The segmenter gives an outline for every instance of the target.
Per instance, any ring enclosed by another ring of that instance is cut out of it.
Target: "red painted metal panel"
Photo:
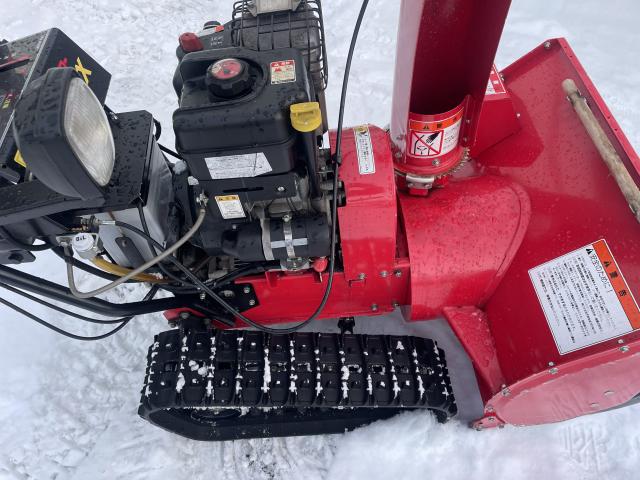
[[[491,295],[514,256],[527,227],[529,216],[529,204],[526,194],[516,183],[494,175],[454,180],[443,188],[434,190],[427,198],[399,194],[404,229],[407,241],[411,266],[411,291],[410,308],[405,315],[412,320],[421,320],[441,315],[444,306],[481,305]]]
[[[525,188],[531,200],[532,210],[531,222],[521,247],[503,281],[486,307],[500,365],[508,387],[507,394],[498,393],[490,402],[498,417],[511,423],[530,424],[561,420],[611,407],[640,392],[640,354],[640,331],[563,355],[559,353],[528,275],[528,270],[600,239],[606,239],[635,297],[640,299],[640,228],[621,193],[562,91],[561,82],[568,77],[574,79],[636,181],[640,181],[638,158],[566,42],[560,38],[546,43],[504,70],[506,85],[521,116],[522,131],[511,136],[478,157],[478,162],[487,172],[513,179]]]

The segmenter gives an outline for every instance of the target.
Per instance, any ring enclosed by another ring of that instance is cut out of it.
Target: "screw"
[[[246,285],[243,289],[243,293],[248,294],[251,292],[251,288],[247,286]]]
[[[255,306],[256,302],[254,299],[250,299],[252,300],[249,300],[249,305],[251,306]]]
[[[388,276],[388,272],[385,270],[380,272],[380,276],[383,278],[386,278]]]
[[[619,348],[622,353],[625,353],[629,351],[629,347],[627,346],[623,346]]]
[[[359,273],[358,275],[358,279],[360,280],[364,280],[366,278],[366,274],[364,273]]]
[[[551,367],[555,366],[555,363],[551,361],[549,363],[548,361],[548,366]]]
[[[278,186],[276,190],[281,193],[286,191],[286,188],[283,186]]]
[[[551,43],[550,41],[546,41],[544,44],[544,48],[548,50],[551,48]]]
[[[291,216],[289,214],[285,214],[282,218],[283,222],[287,223],[288,222],[291,220]]]
[[[402,276],[402,271],[400,270],[395,270],[394,273],[395,276],[399,278]]]
[[[619,344],[624,344],[624,340],[622,339],[620,339],[616,342]]]
[[[558,368],[556,367],[554,367],[549,370],[550,375],[551,374],[554,375],[558,373]]]
[[[376,311],[378,310],[378,305],[374,303],[374,304],[371,305],[371,310],[375,312]]]
[[[440,165],[440,161],[438,159],[434,159],[432,162],[432,165],[437,167],[438,166]]]
[[[506,397],[510,395],[511,393],[508,387],[504,386],[503,386],[501,394]]]
[[[220,293],[226,298],[231,298],[235,296],[235,293],[231,290],[224,290]]]

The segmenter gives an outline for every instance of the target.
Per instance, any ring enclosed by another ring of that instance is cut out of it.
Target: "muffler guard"
[[[499,283],[488,300],[479,294],[473,303],[450,303],[442,310],[473,361],[485,406],[485,416],[474,424],[479,429],[503,424],[530,425],[559,421],[625,404],[640,393],[640,312],[634,299],[640,298],[640,225],[562,89],[564,79],[573,79],[637,186],[640,182],[640,160],[565,40],[556,38],[542,45],[502,71],[506,90],[501,101],[511,102],[514,108],[496,108],[497,97],[486,96],[475,145],[483,148],[472,153],[481,174],[511,182],[525,191],[532,211],[521,240],[512,227],[510,237],[521,242],[515,254],[503,256],[510,264],[495,270]],[[478,244],[498,235],[501,228],[525,220],[522,212],[513,212],[518,218],[507,218],[493,229],[487,229],[487,223],[475,225]],[[592,257],[598,276],[581,280],[579,275],[588,275],[591,268],[579,265]],[[496,247],[505,253],[504,239],[496,238]],[[454,178],[448,188],[466,180]],[[520,126],[514,134],[514,122]],[[504,205],[494,207],[504,212]]]

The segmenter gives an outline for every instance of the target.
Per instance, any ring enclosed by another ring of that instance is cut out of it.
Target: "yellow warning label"
[[[17,151],[14,157],[14,161],[18,164],[25,168],[26,168],[26,164],[20,152],[21,151]]]

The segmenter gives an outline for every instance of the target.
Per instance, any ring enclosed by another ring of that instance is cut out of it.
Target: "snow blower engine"
[[[355,317],[386,315],[400,308],[406,322],[444,317],[473,365],[485,409],[474,428],[555,422],[632,403],[640,396],[640,310],[635,300],[640,290],[640,161],[565,40],[552,38],[501,72],[492,65],[510,1],[452,0],[402,0],[391,123],[386,130],[369,124],[343,129],[350,65],[369,0],[363,1],[347,58],[336,130],[329,130],[325,94],[329,75],[320,0],[237,0],[229,23],[207,22],[200,32],[180,35],[173,83],[179,102],[173,117],[175,151],[160,144],[161,124],[145,111],[115,113],[104,104],[111,75],[57,28],[0,45],[0,287],[80,321],[112,326],[94,338],[73,334],[0,297],[0,302],[57,333],[88,342],[114,335],[139,315],[163,311],[171,329],[157,334],[149,351],[139,414],[154,425],[193,439],[214,440],[341,432],[408,410],[429,409],[443,422],[458,412],[443,350],[429,338],[371,333],[365,317],[357,322],[369,334],[354,334]],[[66,287],[10,266],[35,260],[50,250],[67,269]],[[145,298],[122,303],[103,296],[124,283],[147,285]],[[74,278],[78,270],[103,279],[101,287],[81,291]],[[339,333],[314,333],[308,324],[317,319],[338,319]],[[107,319],[77,313],[78,308]]]

